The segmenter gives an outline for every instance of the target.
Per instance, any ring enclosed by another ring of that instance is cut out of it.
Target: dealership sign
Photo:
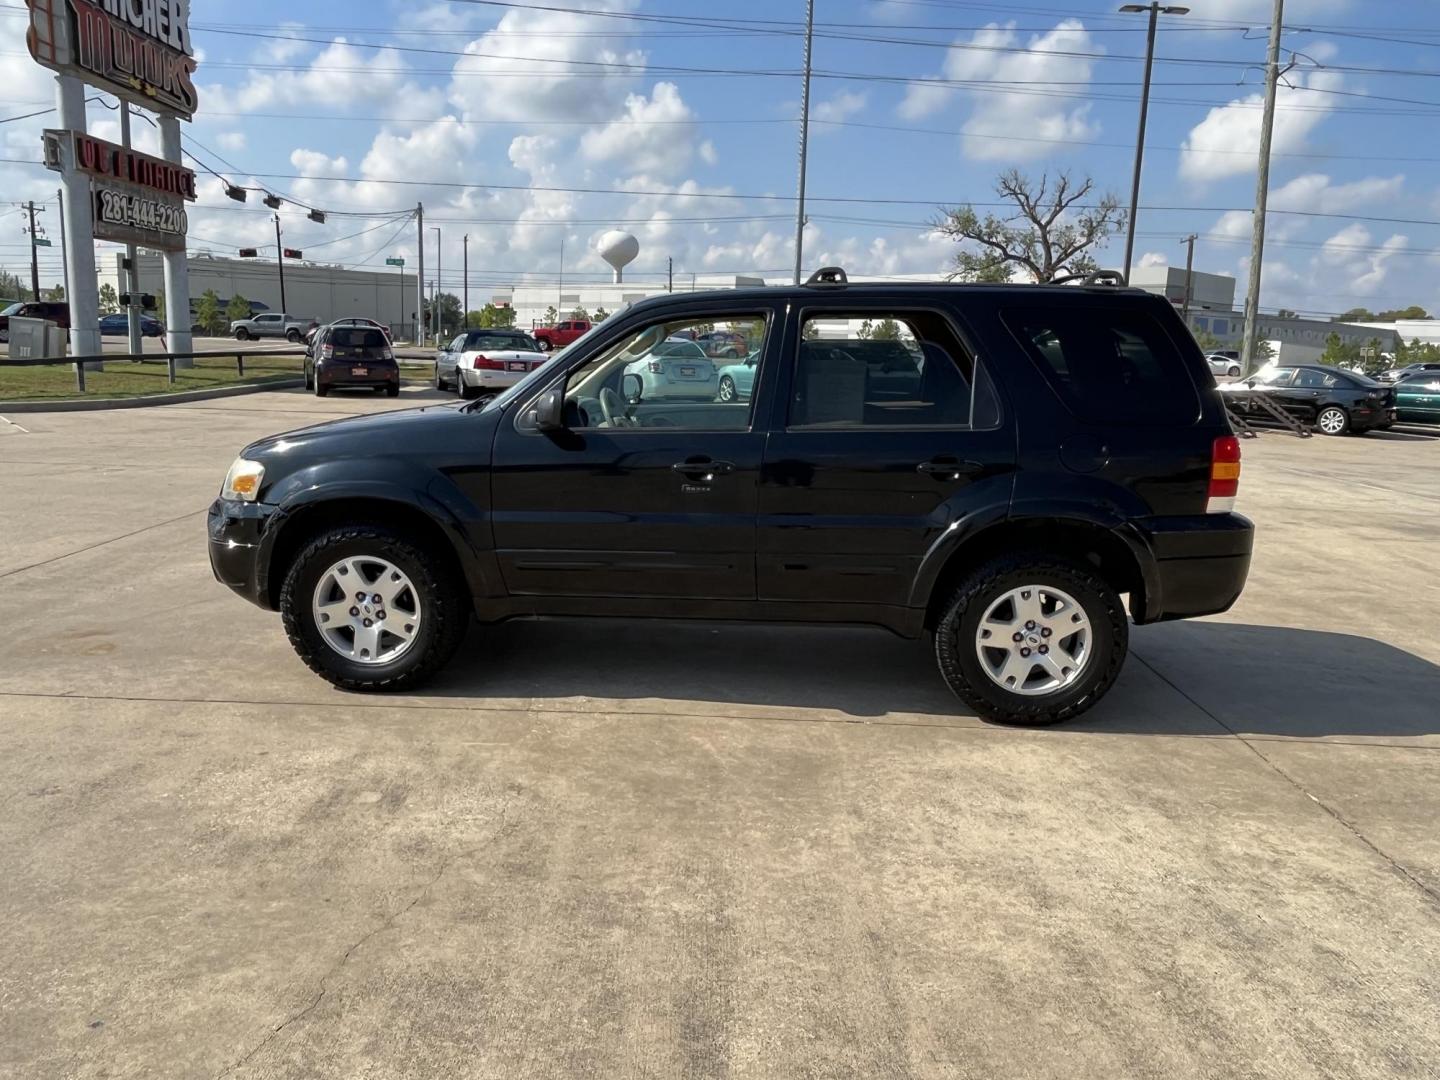
[[[193,77],[196,66],[188,28],[189,0],[26,0],[31,15],[26,40],[31,56],[43,66],[72,75],[148,109],[188,118],[196,111],[197,99]]]
[[[62,148],[69,147],[68,158],[78,170],[100,177],[108,177],[141,187],[168,197],[196,200],[196,175],[189,168],[75,131],[48,129],[44,133],[44,150],[45,164],[52,169],[62,169],[65,158]]]

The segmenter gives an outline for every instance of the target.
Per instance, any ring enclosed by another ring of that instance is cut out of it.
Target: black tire
[[[307,391],[315,389],[315,381],[313,371],[312,369],[306,369],[304,379],[304,387]]]
[[[941,674],[952,691],[984,718],[1005,723],[1032,725],[1055,724],[1075,717],[1098,702],[1113,685],[1128,651],[1128,620],[1116,590],[1091,570],[1040,552],[1023,552],[994,559],[963,580],[948,597],[934,634],[937,661]],[[1008,691],[993,681],[983,669],[975,647],[980,621],[989,606],[1007,591],[1026,585],[1053,586],[1071,595],[1089,618],[1092,636],[1088,666],[1073,683],[1046,695],[1028,696]]]
[[[469,607],[462,582],[443,555],[412,539],[382,526],[358,524],[332,528],[311,540],[300,552],[286,576],[280,598],[281,616],[291,644],[308,667],[339,688],[360,691],[398,691],[414,688],[430,678],[452,658],[469,625]],[[310,601],[322,574],[340,558],[367,554],[391,561],[409,577],[423,611],[428,613],[411,647],[391,663],[376,665],[359,664],[337,653],[325,643],[315,623]]]
[[[474,389],[468,387],[457,368],[456,390],[459,397],[463,400],[473,400],[480,392],[478,388]]]
[[[446,384],[441,375],[439,364],[437,362],[434,381],[434,389],[442,393],[448,389],[448,384]]]
[[[327,397],[330,388],[321,384],[317,381],[315,385],[315,393],[317,397]]]
[[[717,396],[718,400],[726,403],[735,401],[737,397],[737,389],[733,380],[728,376],[724,376],[719,380]]]
[[[1241,373],[1241,369],[1237,366],[1231,366],[1226,373],[1230,377],[1238,377]]]
[[[298,330],[292,329],[286,332],[286,336],[287,340],[292,343],[299,343],[302,339],[302,335]]]
[[[386,395],[391,398],[398,398],[400,391],[399,385],[393,385],[386,388]]]
[[[235,336],[238,341],[248,341],[250,338],[250,333],[246,328],[242,327],[235,330]]]
[[[1338,436],[1346,434],[1350,431],[1350,419],[1348,414],[1342,407],[1335,405],[1327,405],[1317,413],[1314,427],[1324,435]],[[1321,420],[1328,415],[1338,415],[1339,419],[1338,427],[1328,431],[1323,425]]]

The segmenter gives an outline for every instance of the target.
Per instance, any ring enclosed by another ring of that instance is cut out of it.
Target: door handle
[[[983,464],[975,461],[962,461],[938,459],[920,463],[916,467],[917,472],[949,480],[955,480],[968,475],[973,475],[983,470]]]
[[[709,480],[716,476],[732,473],[736,467],[733,462],[721,460],[713,460],[708,459],[692,459],[672,464],[672,470],[688,477]]]

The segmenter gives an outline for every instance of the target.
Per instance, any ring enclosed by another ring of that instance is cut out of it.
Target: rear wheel
[[[292,343],[299,343],[302,339],[302,335],[298,330],[292,329],[286,333],[287,340]]]
[[[329,391],[329,387],[318,383],[318,377],[315,383],[315,393],[317,397],[324,397],[328,395]]]
[[[442,555],[408,537],[379,526],[353,525],[332,529],[314,538],[300,553],[286,577],[279,605],[290,642],[307,666],[337,686],[354,690],[400,690],[414,687],[430,677],[452,657],[469,623],[463,587]]]
[[[398,385],[393,385],[386,388],[387,396],[394,398],[399,397],[400,389]]]
[[[470,388],[466,383],[458,368],[457,369],[456,388],[458,396],[464,400],[470,400],[477,396],[480,390]]]
[[[1344,435],[1349,429],[1350,425],[1349,416],[1342,407],[1331,405],[1321,409],[1316,418],[1316,427],[1324,434],[1334,436]]]
[[[985,718],[1009,723],[1048,724],[1070,719],[1100,701],[1116,679],[1128,649],[1128,623],[1118,595],[1110,585],[1087,568],[1040,553],[1019,553],[996,559],[977,570],[951,593],[935,633],[936,655],[941,674],[954,693]]]
[[[305,368],[304,383],[304,387],[307,391],[314,389],[315,383],[313,369]]]
[[[537,342],[540,352],[547,352],[551,351],[552,346],[548,339],[540,338]]]
[[[1239,366],[1233,365],[1227,370],[1227,375],[1230,377],[1237,377],[1241,374],[1241,370]]]
[[[735,383],[730,376],[725,376],[720,379],[718,389],[718,400],[722,402],[733,402],[737,395]]]

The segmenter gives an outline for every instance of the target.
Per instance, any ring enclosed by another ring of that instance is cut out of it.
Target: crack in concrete
[[[424,884],[413,899],[390,915],[348,947],[337,961],[321,976],[319,989],[309,1003],[286,1018],[276,1026],[255,1046],[215,1076],[215,1080],[221,1080],[244,1066],[289,1027],[306,1017],[318,1007],[328,993],[330,979],[343,969],[353,954],[374,938],[393,926],[429,895],[430,891],[454,862],[454,858],[445,858],[441,863],[435,874]],[[488,846],[501,837],[506,830],[510,799],[505,799],[498,812],[495,830],[478,847]]]
[[[1440,909],[1440,892],[1433,888],[1366,836],[1362,831],[1339,812],[1317,796],[1298,780],[1264,753],[1248,739],[1212,712],[1149,661],[1132,651],[1132,656],[1263,762],[1267,766],[1322,810],[1377,856],[1397,875],[1415,887],[1436,907]]]
[[[49,565],[67,558],[136,536],[149,531],[165,527],[195,516],[205,514],[208,510],[202,509],[189,512],[170,519],[149,525],[125,534],[104,540],[31,564],[0,573],[0,578],[6,578],[33,569]]]
[[[396,921],[411,910],[428,895],[430,890],[444,874],[451,862],[447,859],[443,861],[435,874],[428,880],[411,901],[390,915],[347,948],[341,956],[321,977],[319,990],[308,1004],[286,1018],[269,1032],[259,1043],[218,1074],[215,1080],[220,1080],[246,1064],[291,1025],[303,1019],[317,1008],[328,992],[330,978],[342,969],[355,952],[379,934],[393,927]]]

